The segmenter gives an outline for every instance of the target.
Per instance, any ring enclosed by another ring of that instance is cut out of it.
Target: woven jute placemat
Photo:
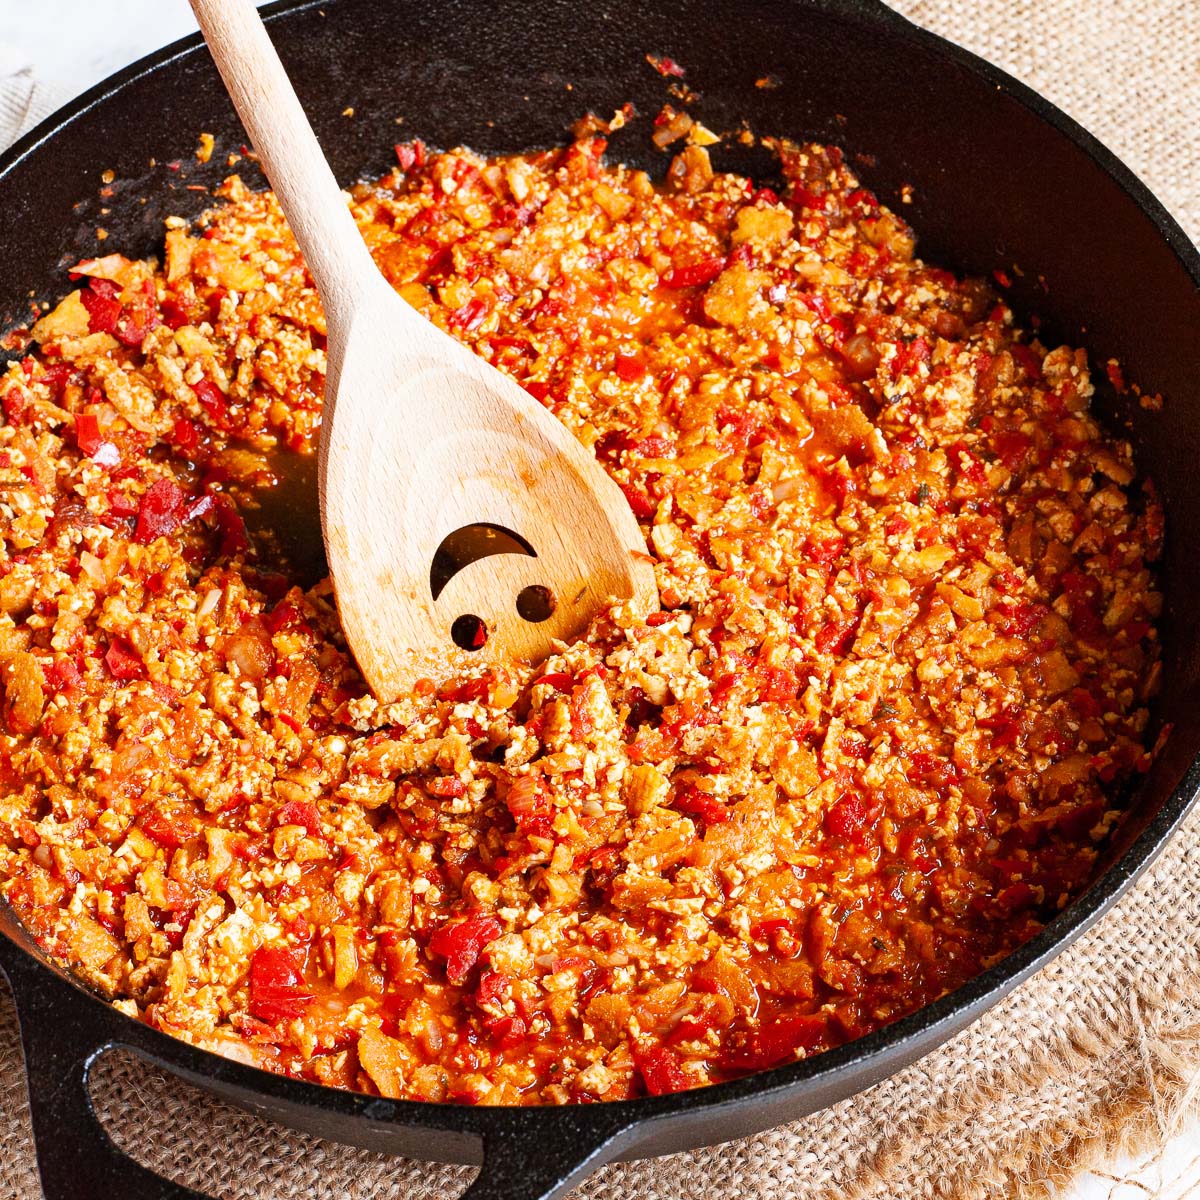
[[[596,1200],[683,1200],[718,1197],[866,1200],[922,1196],[974,1200],[1005,1196],[1039,1198],[1080,1170],[1120,1151],[1165,1143],[1200,1095],[1200,815],[1195,812],[1149,872],[1109,916],[1057,960],[945,1047],[873,1089],[818,1115],[754,1138],[671,1158],[607,1167],[577,1193]],[[1200,4],[1192,0],[892,0],[904,14],[1007,68],[1073,115],[1124,158],[1172,209],[1194,240],[1200,235]],[[459,1195],[474,1171],[387,1158],[296,1134],[239,1112],[127,1059],[112,1055],[99,1067],[93,1092],[109,1132],[145,1164],[222,1200],[439,1199]],[[14,1017],[7,993],[0,985],[0,1200],[39,1198]]]

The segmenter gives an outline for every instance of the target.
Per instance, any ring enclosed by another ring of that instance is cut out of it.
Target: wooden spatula
[[[566,428],[512,381],[427,321],[397,296],[374,264],[251,0],[190,0],[208,45],[303,253],[322,300],[328,327],[328,364],[319,464],[322,528],[342,626],[362,673],[378,699],[393,700],[419,678],[443,676],[466,660],[535,662],[550,653],[552,639],[572,637],[609,603],[630,599],[641,614],[658,607],[654,573],[638,523],[618,487]]]

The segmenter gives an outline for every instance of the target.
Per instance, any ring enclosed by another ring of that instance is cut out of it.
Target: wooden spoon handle
[[[380,278],[349,212],[343,196],[252,0],[189,0],[215,62],[313,276],[330,324],[344,325],[364,290]]]

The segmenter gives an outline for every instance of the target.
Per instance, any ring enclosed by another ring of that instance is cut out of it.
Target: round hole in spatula
[[[464,650],[475,651],[482,649],[486,643],[488,635],[486,626],[483,620],[474,614],[464,614],[456,618],[451,627],[451,636],[456,645]]]
[[[525,620],[532,623],[539,623],[546,620],[555,612],[556,600],[551,589],[544,585],[531,585],[524,588],[518,595],[516,601],[517,612]]]

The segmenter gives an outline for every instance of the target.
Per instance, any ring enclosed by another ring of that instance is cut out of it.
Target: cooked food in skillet
[[[325,323],[274,199],[230,180],[221,204],[194,228],[171,221],[161,266],[110,255],[75,266],[77,288],[32,328],[33,345],[0,382],[0,662],[0,871],[4,894],[41,943],[129,1014],[188,1041],[271,1070],[396,1097],[490,1104],[569,1103],[678,1091],[784,1063],[862,1035],[951,990],[1031,936],[1086,884],[1128,776],[1148,766],[1147,705],[1159,672],[1154,574],[1163,518],[1150,486],[1136,483],[1128,445],[1097,427],[1085,354],[1025,335],[997,290],[922,263],[907,225],[857,182],[836,148],[777,145],[786,187],[779,193],[711,169],[704,130],[668,113],[659,140],[688,140],[662,185],[604,160],[605,139],[589,133],[565,150],[494,160],[401,145],[395,173],[354,191],[354,215],[382,269],[408,301],[516,379],[566,423],[612,472],[644,527],[664,609],[642,624],[619,606],[545,664],[456,671],[385,707],[370,698],[347,654],[327,583],[308,588],[269,534],[248,535],[244,520],[272,484],[266,450],[311,451],[320,417]]]

